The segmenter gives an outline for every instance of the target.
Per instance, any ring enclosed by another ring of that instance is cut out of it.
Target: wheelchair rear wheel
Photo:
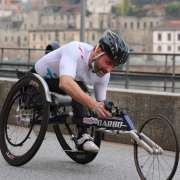
[[[15,166],[19,166],[24,164],[31,160],[38,150],[44,138],[47,128],[48,124],[49,112],[49,104],[46,100],[44,89],[40,81],[32,74],[28,74],[17,82],[11,89],[6,99],[1,112],[0,129],[0,146],[1,152],[5,160],[11,165]]]

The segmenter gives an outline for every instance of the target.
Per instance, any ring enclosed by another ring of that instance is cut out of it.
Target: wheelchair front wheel
[[[44,138],[47,129],[49,113],[49,103],[46,101],[44,89],[40,81],[33,75],[27,75],[18,81],[11,89],[6,99],[1,112],[0,127],[0,146],[1,152],[5,160],[11,165],[15,166],[19,166],[24,164],[31,160],[38,150]]]
[[[159,115],[157,115],[144,122],[139,131],[140,133],[142,132],[157,144],[164,149],[163,154],[155,154],[157,153],[151,154],[149,153],[142,148],[135,142],[134,145],[134,158],[137,171],[142,180],[165,180],[163,179],[171,180],[174,176],[177,169],[179,158],[179,150],[177,138],[173,127],[170,122],[166,117]]]

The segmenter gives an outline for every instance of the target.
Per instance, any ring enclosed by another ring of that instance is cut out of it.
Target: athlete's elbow
[[[64,82],[60,81],[59,82],[59,88],[65,91],[66,88],[66,84]]]
[[[68,82],[67,78],[62,77],[61,79],[60,77],[59,84],[59,88],[65,91],[69,88],[69,80]]]

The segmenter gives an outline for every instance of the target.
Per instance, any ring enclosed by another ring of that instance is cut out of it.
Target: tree
[[[137,5],[135,6],[141,7],[146,4],[150,4],[153,3],[154,0],[131,0],[132,4]]]
[[[160,4],[164,3],[175,2],[180,1],[180,0],[131,0],[132,4],[137,5],[135,6],[141,7],[147,4],[159,4],[162,3]]]
[[[112,6],[111,12],[114,14],[119,16],[122,15],[121,8],[121,6],[119,4],[115,6]]]
[[[180,17],[180,2],[174,2],[172,3],[167,3],[165,7],[166,16],[169,17],[176,17],[174,18]]]
[[[122,9],[123,15],[128,15],[130,5],[129,4],[129,0],[125,0],[123,4],[123,8]]]
[[[67,3],[68,2],[72,4],[75,4],[80,3],[80,0],[46,0],[49,2],[47,3],[53,4],[57,4],[58,5],[62,3],[63,2]]]
[[[48,0],[48,3],[53,4],[60,4],[60,1],[58,0]]]
[[[141,17],[147,16],[146,15],[147,12],[141,8],[133,7],[131,7],[128,12],[128,16],[132,16]]]
[[[123,4],[118,4],[115,6],[113,6],[111,11],[113,11],[111,12],[117,15],[125,16],[128,15],[130,6],[129,0],[124,0]]]

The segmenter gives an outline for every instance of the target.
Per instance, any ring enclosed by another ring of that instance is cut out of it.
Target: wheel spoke
[[[149,160],[153,157],[149,156],[144,160],[144,162],[145,163],[141,164],[142,169],[146,164],[147,162],[148,164]]]
[[[169,168],[169,170],[172,170],[171,166],[169,161],[165,159],[165,158],[162,154],[162,159],[165,163],[166,164],[166,168]]]

